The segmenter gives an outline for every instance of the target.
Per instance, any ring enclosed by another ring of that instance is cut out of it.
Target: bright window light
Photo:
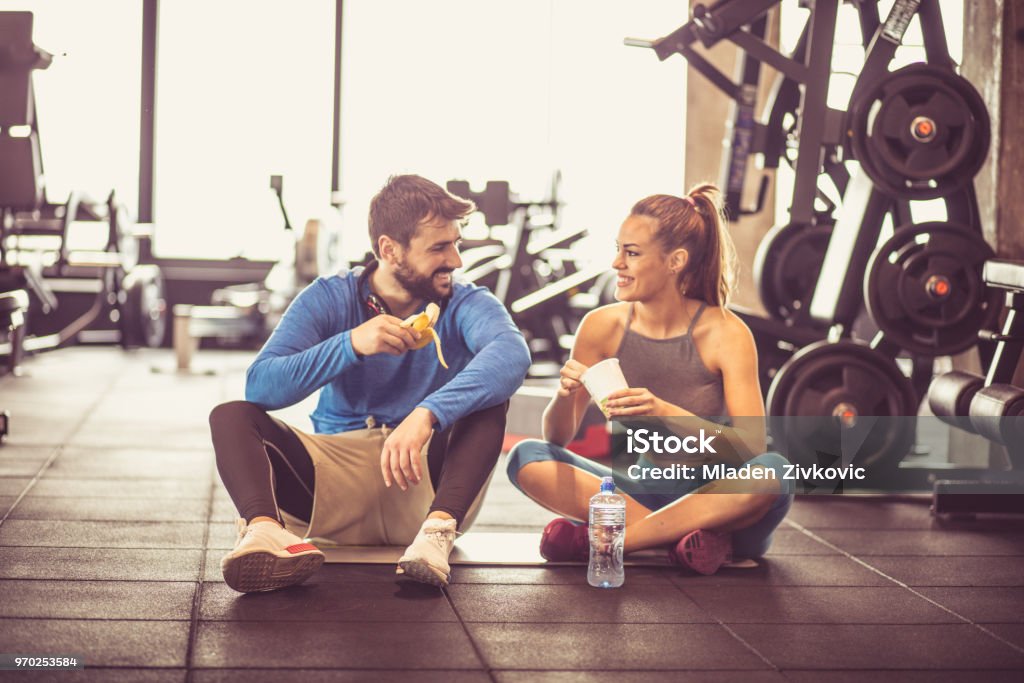
[[[104,2],[85,0],[50,0],[33,2],[0,0],[0,11],[30,11],[34,13],[33,38],[36,45],[55,56],[49,69],[34,71],[38,124],[48,201],[63,202],[71,191],[84,192],[94,200],[104,201],[112,188],[135,215],[138,190],[141,17],[142,2]]]
[[[348,257],[359,257],[370,247],[365,228],[369,200],[392,173],[418,173],[442,184],[453,177],[468,180],[479,190],[487,179],[504,179],[526,199],[544,198],[555,170],[562,171],[561,197],[567,202],[561,225],[566,228],[586,227],[591,233],[589,252],[610,263],[614,235],[633,202],[651,193],[683,191],[686,64],[679,56],[661,64],[651,51],[623,46],[625,36],[657,38],[671,32],[688,19],[687,5],[676,0],[646,0],[629,3],[595,3],[582,0],[537,0],[522,2],[381,0],[345,3],[341,162],[345,208],[343,247]]]
[[[301,229],[306,219],[331,213],[330,190],[334,39],[334,1],[285,2],[281,0],[173,0],[160,3],[157,78],[154,193],[155,249],[160,256],[290,258],[291,243],[269,181],[272,174],[284,176],[284,200],[294,227]]]

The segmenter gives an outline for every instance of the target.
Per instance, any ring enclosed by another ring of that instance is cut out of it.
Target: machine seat
[[[985,262],[984,266],[983,275],[985,282],[994,287],[1011,290],[1024,291],[1024,262],[1007,260],[992,259]]]

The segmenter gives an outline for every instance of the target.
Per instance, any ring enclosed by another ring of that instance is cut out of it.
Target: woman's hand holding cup
[[[583,374],[588,370],[589,367],[573,359],[569,359],[560,370],[560,384],[557,392],[558,396],[565,397],[571,396],[583,386],[581,379]]]
[[[618,358],[613,357],[602,361],[587,369],[580,380],[606,417],[611,417],[606,403],[610,394],[625,389],[629,388],[620,367]]]

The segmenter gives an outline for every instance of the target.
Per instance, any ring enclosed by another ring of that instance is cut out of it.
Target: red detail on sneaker
[[[550,561],[568,561],[587,562],[589,558],[589,539],[588,526],[583,524],[578,525],[565,518],[556,518],[545,527],[540,544],[540,555]]]
[[[292,554],[297,554],[302,552],[319,550],[316,546],[306,543],[299,544],[294,544],[285,548],[286,551]]]
[[[707,530],[696,530],[683,537],[669,552],[669,559],[672,564],[680,565],[703,575],[710,575],[715,573],[722,565],[730,560],[732,552],[731,535]]]

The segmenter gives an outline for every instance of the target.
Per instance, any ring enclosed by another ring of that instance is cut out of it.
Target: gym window
[[[142,3],[87,0],[50,0],[46,2],[18,0],[0,0],[0,11],[29,11],[33,13],[33,38],[36,45],[54,55],[50,68],[33,72],[41,150],[48,200],[62,203],[71,191],[85,192],[95,200],[104,201],[112,187],[134,215],[137,207],[139,152],[139,121]]]

